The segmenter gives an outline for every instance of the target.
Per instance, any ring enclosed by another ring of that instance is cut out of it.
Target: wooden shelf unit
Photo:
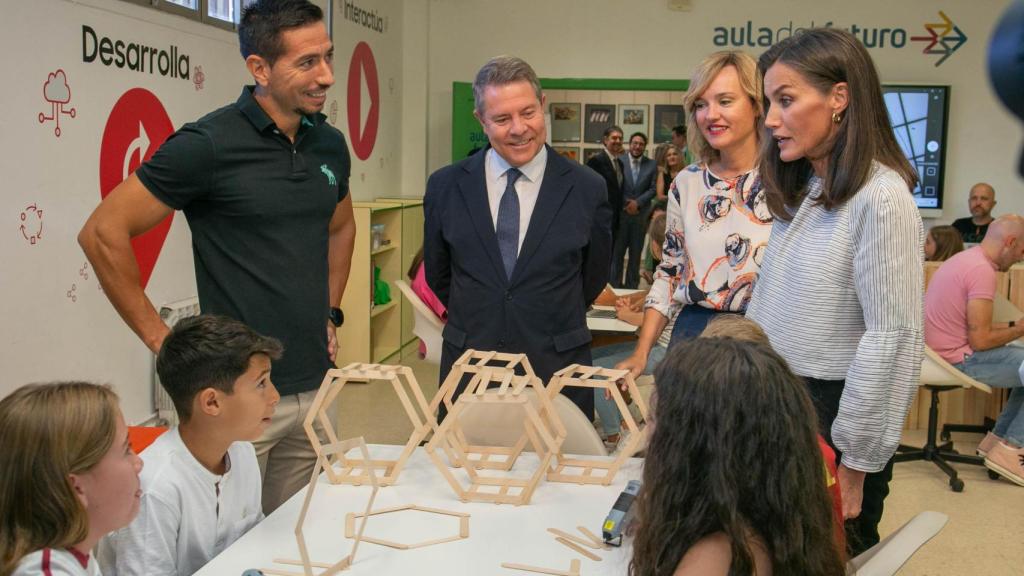
[[[340,368],[353,362],[370,363],[381,363],[399,353],[403,346],[414,340],[412,307],[404,300],[394,281],[405,278],[409,265],[422,244],[423,232],[422,200],[418,198],[395,198],[352,203],[357,230],[349,278],[341,305],[345,315],[345,323],[337,330],[339,346],[335,364]],[[391,302],[376,306],[372,304],[373,264],[381,268],[381,277],[390,287]],[[372,250],[372,225],[384,224],[384,237],[389,243]]]
[[[401,256],[401,277],[405,278],[406,273],[413,260],[423,243],[423,228],[424,220],[422,204],[422,198],[412,198],[390,197],[377,199],[381,201],[399,203],[402,207],[402,243],[400,248]],[[403,347],[416,340],[416,336],[412,333],[414,321],[412,306],[399,296],[401,303],[401,339]]]

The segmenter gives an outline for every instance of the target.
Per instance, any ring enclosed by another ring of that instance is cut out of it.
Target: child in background
[[[826,489],[826,471],[818,454],[817,419],[803,382],[769,346],[730,338],[702,337],[676,344],[659,366],[655,375],[657,396],[644,467],[643,488],[639,498],[638,526],[629,573],[633,576],[664,575],[793,574],[843,576],[845,568],[836,534],[831,500]]]
[[[649,249],[645,257],[641,275],[648,285],[652,284],[654,271],[661,260],[661,251],[665,236],[666,230],[666,222],[667,216],[664,210],[652,211],[648,232],[650,237],[649,242]],[[655,230],[657,230],[657,236],[662,241],[655,243]]]
[[[435,295],[426,282],[423,261],[423,247],[421,246],[413,259],[407,272],[407,276],[410,282],[410,286],[413,291],[427,307],[431,309],[443,323],[447,321],[447,313],[446,308]],[[419,347],[419,356],[421,359],[426,357],[426,350],[424,342],[420,340]]]
[[[141,477],[143,492],[139,516],[128,526],[104,539],[99,556],[105,576],[189,576],[262,520],[260,469],[252,443],[268,427],[280,397],[270,379],[271,360],[279,358],[283,348],[277,340],[262,336],[240,322],[221,316],[202,315],[178,321],[163,343],[157,358],[157,370],[161,383],[175,405],[181,424],[167,431],[145,450],[142,457],[147,466]]]
[[[613,451],[620,441],[621,423],[619,410],[607,391],[603,389],[595,389],[595,410],[601,422],[602,436],[609,450]],[[635,346],[635,342],[622,342],[592,349],[592,364],[597,367],[612,368],[632,354]],[[616,315],[619,320],[638,326],[642,324],[645,291],[616,299]],[[675,318],[670,318],[656,344],[651,351],[642,374],[651,374],[665,355],[674,324]],[[648,229],[649,241],[649,252],[656,260],[660,260],[661,248],[665,239],[665,213],[653,217]]]
[[[0,576],[96,576],[100,574],[97,563],[90,555],[102,536],[131,522],[139,510],[141,460],[132,450],[117,396],[109,387],[81,382],[24,385],[0,401],[0,569]]]
[[[944,261],[963,250],[964,246],[962,236],[958,230],[952,226],[944,225],[931,227],[926,234],[924,249],[926,261]]]

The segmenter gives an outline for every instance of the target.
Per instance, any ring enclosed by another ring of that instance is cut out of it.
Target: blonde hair
[[[0,576],[10,576],[25,555],[44,548],[67,548],[88,538],[89,520],[85,507],[74,493],[69,476],[86,472],[99,464],[114,443],[119,410],[118,397],[109,387],[82,382],[62,382],[45,384],[29,384],[18,389],[0,401],[0,537]]]
[[[719,314],[712,318],[698,337],[703,338],[727,338],[771,346],[765,331],[755,322],[739,314]]]
[[[698,65],[693,74],[684,101],[687,117],[687,124],[692,127],[697,127],[695,104],[722,70],[729,65],[735,68],[742,91],[750,100],[756,115],[756,128],[755,133],[759,143],[761,138],[763,117],[763,91],[758,76],[756,61],[747,53],[738,51],[719,51],[708,56]],[[687,133],[687,145],[692,154],[696,154],[702,163],[708,164],[719,158],[720,152],[711,147],[700,129],[689,129]]]

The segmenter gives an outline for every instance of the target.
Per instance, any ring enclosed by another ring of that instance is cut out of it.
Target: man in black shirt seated
[[[979,243],[983,240],[989,225],[993,220],[992,211],[996,203],[994,190],[992,186],[986,183],[977,183],[971,188],[969,198],[969,208],[972,216],[955,220],[952,225],[960,232],[965,243]]]

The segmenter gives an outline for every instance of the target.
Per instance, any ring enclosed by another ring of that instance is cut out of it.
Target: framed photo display
[[[600,143],[602,139],[604,131],[615,123],[616,118],[615,113],[617,107],[613,104],[585,104],[584,129],[584,138],[587,143]]]
[[[581,163],[580,152],[580,148],[573,146],[554,146],[553,149],[562,156],[577,163]]]
[[[604,149],[602,146],[597,148],[583,148],[583,162],[584,164],[597,154],[603,153]]]
[[[651,135],[648,130],[649,124],[649,106],[645,104],[639,105],[618,105],[618,125],[623,129],[624,135],[624,140],[628,140],[633,133],[640,132],[644,134],[649,140]]]
[[[658,144],[671,141],[672,128],[676,126],[685,124],[685,111],[683,105],[662,105],[654,104],[653,144]]]
[[[552,142],[573,142],[578,143],[581,138],[581,107],[580,103],[552,103],[549,107],[551,117],[552,131],[551,138]]]

